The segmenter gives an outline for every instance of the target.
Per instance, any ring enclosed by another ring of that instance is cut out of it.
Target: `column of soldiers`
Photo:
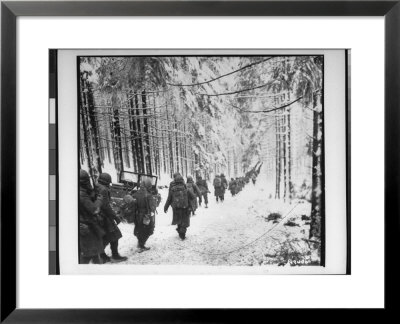
[[[227,188],[230,191],[232,196],[237,195],[251,179],[254,185],[256,180],[256,174],[253,173],[251,176],[248,176],[232,178],[230,179],[229,186],[224,174],[218,175],[214,178],[213,184],[214,188],[214,194],[216,198],[216,202],[223,202],[225,197],[225,192]]]
[[[119,215],[115,213],[111,206],[110,185],[112,181],[111,176],[106,173],[100,174],[97,183],[92,187],[88,173],[80,169],[79,231],[80,263],[86,264],[90,262],[100,264],[112,261],[116,262],[125,261],[126,257],[120,255],[118,251],[118,242],[122,235],[117,225],[122,221],[134,224],[134,234],[137,239],[137,252],[141,253],[150,249],[145,245],[148,239],[154,232],[156,210],[160,202],[160,196],[157,190],[152,184],[150,179],[146,179],[141,182],[138,190],[124,196]],[[186,183],[180,173],[175,173],[169,187],[168,197],[164,206],[165,214],[171,206],[173,211],[172,225],[177,225],[176,230],[182,241],[186,238],[187,229],[190,225],[190,217],[195,215],[196,209],[204,203],[208,209],[208,193],[210,193],[206,180],[198,176],[195,183],[192,176],[187,176]],[[213,182],[215,198],[217,202],[223,202],[226,189],[230,190],[233,197],[249,182],[249,177],[239,177],[230,181],[229,186],[224,174],[216,176]],[[110,244],[111,257],[106,254],[104,250]]]
[[[238,194],[244,187],[248,182],[249,184],[249,177],[244,176],[246,177],[241,177],[231,178],[231,180],[229,183],[229,184],[228,188],[231,193],[232,197]]]
[[[111,176],[106,173],[100,174],[95,188],[92,187],[88,173],[84,170],[80,170],[79,183],[80,188],[79,211],[79,242],[81,255],[80,256],[80,263],[106,263],[112,260],[115,262],[125,261],[127,258],[120,255],[118,251],[118,242],[122,235],[117,225],[121,222],[121,218],[117,216],[111,206],[110,186],[111,182]],[[112,254],[110,258],[104,250],[109,244]]]

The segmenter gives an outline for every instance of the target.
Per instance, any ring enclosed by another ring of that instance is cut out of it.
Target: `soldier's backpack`
[[[161,201],[161,196],[158,192],[158,191],[155,186],[152,186],[152,189],[149,191],[150,195],[151,193],[154,201],[154,205],[155,203],[156,207],[158,207]]]
[[[131,224],[135,221],[136,217],[136,199],[134,198],[130,195],[127,195],[123,197],[123,202],[120,208],[120,213],[122,217],[126,219],[127,222]]]
[[[188,182],[186,185],[188,191],[190,191],[195,197],[196,195],[194,191],[193,183]]]
[[[214,187],[220,187],[221,185],[221,179],[218,177],[215,178],[213,183]]]
[[[182,185],[176,185],[171,188],[172,198],[172,207],[175,208],[187,208],[188,206],[188,195],[186,187],[184,184],[180,184]]]
[[[201,193],[203,194],[207,192],[206,184],[205,180],[198,180],[196,183],[196,184],[198,187]]]
[[[158,192],[156,195],[153,195],[154,200],[155,198],[156,207],[157,207],[159,206],[162,199],[161,200],[161,196]]]
[[[155,194],[157,195],[150,194],[151,198],[150,196],[149,203],[149,207],[152,213],[155,213],[157,208],[159,205],[161,201],[161,195],[159,194]]]

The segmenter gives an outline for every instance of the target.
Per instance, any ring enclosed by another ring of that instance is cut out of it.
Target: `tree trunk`
[[[175,142],[176,158],[177,168],[177,172],[183,172],[180,169],[180,163],[179,158],[180,160],[179,151],[179,147],[178,132],[177,125],[176,114],[174,117],[174,122],[175,138]]]
[[[282,141],[283,161],[283,197],[285,202],[287,199],[287,193],[288,189],[287,184],[287,147],[286,143],[287,139],[286,132],[287,134],[286,117],[285,110],[283,110],[282,115],[282,136]]]
[[[276,167],[276,192],[275,197],[276,199],[280,199],[281,195],[280,196],[281,178],[281,134],[280,136],[281,128],[281,123],[279,114],[277,111],[276,116]]]
[[[143,129],[144,135],[143,133],[144,141],[144,152],[146,171],[147,174],[152,174],[151,155],[150,145],[149,134],[148,117],[144,117],[143,120]],[[143,89],[141,98],[142,106],[142,110],[143,116],[147,116],[147,100],[146,91],[144,90]]]
[[[183,145],[183,153],[185,165],[185,168],[186,176],[189,175],[188,166],[188,162],[187,147],[186,124],[186,119],[184,119],[183,126],[183,131],[184,135],[182,143]]]
[[[287,122],[287,137],[288,143],[287,141],[288,155],[288,179],[289,195],[289,199],[290,201],[293,197],[292,198],[293,193],[292,176],[292,155],[291,128],[291,111],[292,110],[288,109]]]
[[[165,121],[161,120],[160,122],[161,126],[161,133],[160,131],[161,139],[161,152],[162,156],[161,160],[162,160],[163,173],[165,174],[168,172],[167,167],[167,155],[165,146],[166,146],[164,138],[166,138],[166,134],[165,129],[166,128]]]
[[[117,170],[120,172],[124,170],[123,156],[122,151],[122,142],[120,125],[119,114],[118,99],[116,94],[114,91],[112,99],[113,120],[114,132],[115,136],[114,138],[115,142],[116,154],[117,158],[116,165]]]
[[[143,138],[141,122],[140,113],[139,102],[139,98],[137,93],[135,93],[134,96],[135,106],[136,124],[136,136],[135,136],[137,143],[138,150],[137,151],[137,157],[139,169],[140,174],[141,173],[145,173],[145,163],[144,159],[143,142]]]
[[[85,85],[87,90],[86,95],[86,101],[89,115],[90,129],[91,135],[94,140],[94,143],[96,155],[95,159],[94,159],[97,163],[96,167],[99,174],[102,173],[102,161],[100,148],[99,137],[98,124],[96,118],[97,114],[95,110],[94,103],[93,93],[90,84],[86,81],[85,80]]]
[[[174,162],[174,152],[173,143],[172,124],[169,114],[169,98],[167,98],[166,102],[166,106],[167,128],[166,130],[168,134],[169,157],[170,170],[170,174],[171,178],[172,178],[174,171],[175,173]]]
[[[88,162],[89,174],[91,176],[93,183],[95,179],[95,173],[93,169],[92,155],[90,141],[91,141],[90,137],[88,133],[88,124],[87,115],[88,115],[86,99],[84,96],[84,88],[82,82],[83,81],[81,78],[81,89],[79,99],[80,117],[82,125],[84,145],[85,145],[85,149]]]
[[[323,190],[321,187],[321,175],[322,177],[321,168],[321,141],[322,139],[318,137],[322,134],[322,129],[321,112],[318,111],[317,106],[318,97],[314,94],[313,101],[313,132],[312,155],[312,180],[311,203],[311,210],[310,233],[310,238],[319,239],[321,238],[321,217],[322,213],[321,206],[321,194]]]
[[[136,124],[134,116],[133,91],[128,94],[128,98],[130,95],[131,97],[129,100],[128,115],[129,119],[130,133],[131,140],[130,140],[132,152],[133,168],[133,169],[136,173],[139,170],[137,158],[137,154],[139,150],[138,147],[138,143],[136,138],[137,134],[136,128]]]
[[[176,171],[182,173],[182,171],[180,167],[180,162],[179,147],[178,130],[177,115],[176,110],[176,106],[174,106],[174,114],[173,118],[175,136],[174,141],[175,139],[175,151],[176,157],[175,156],[176,163],[176,167],[177,165]]]
[[[155,172],[159,177],[161,173],[161,164],[162,154],[161,141],[160,137],[162,137],[161,131],[160,128],[161,128],[160,124],[158,120],[156,108],[156,99],[154,93],[152,97],[153,99],[153,119],[152,117],[154,129],[153,136],[154,134],[153,141],[153,153],[155,165]]]

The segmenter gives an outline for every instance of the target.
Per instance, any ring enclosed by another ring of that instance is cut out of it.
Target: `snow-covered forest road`
[[[119,242],[120,254],[129,257],[125,264],[200,265],[252,265],[275,264],[296,258],[311,258],[309,246],[307,242],[309,226],[301,219],[302,215],[310,216],[310,204],[304,201],[295,201],[290,204],[279,201],[268,199],[265,189],[265,185],[260,182],[253,185],[250,181],[238,195],[232,197],[229,191],[226,191],[224,203],[216,203],[212,187],[209,196],[209,204],[207,209],[203,205],[197,209],[196,215],[191,217],[191,225],[188,229],[187,238],[182,242],[178,236],[175,227],[171,225],[172,215],[172,208],[165,214],[163,209],[168,189],[159,190],[163,199],[158,209],[154,234],[149,238],[147,245],[152,249],[142,253],[137,253],[136,245],[137,241],[133,233],[133,225],[125,224],[118,225],[123,235]],[[283,218],[277,224],[266,219],[273,212],[279,212]],[[289,220],[293,222],[291,227],[283,225]],[[109,247],[105,252],[110,254]]]
[[[108,175],[114,185],[112,195],[116,209],[121,198],[118,189],[128,181],[135,183],[144,175],[151,175],[160,190],[163,200],[158,208],[155,231],[146,244],[152,250],[137,254],[137,241],[133,234],[133,224],[119,224],[123,236],[119,241],[119,253],[128,257],[127,264],[164,265],[254,265],[319,264],[324,246],[323,162],[323,81],[324,55],[209,56],[161,56],[80,57],[80,124],[79,129],[80,147],[79,156],[81,169],[87,171],[94,186],[102,173]],[[165,214],[163,209],[172,175],[180,172],[186,182],[188,175],[209,179],[210,201],[209,208],[200,207],[191,221],[186,240],[181,241],[172,224],[172,209]],[[248,180],[254,175],[258,178],[255,187],[251,182],[234,198],[227,190],[225,201],[218,205],[215,201],[212,182],[219,174],[225,174],[227,179]]]

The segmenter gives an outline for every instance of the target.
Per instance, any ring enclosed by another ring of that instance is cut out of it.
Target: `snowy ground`
[[[125,264],[202,265],[247,265],[251,266],[275,264],[309,264],[318,260],[315,244],[308,242],[309,226],[307,221],[300,219],[310,215],[310,204],[305,201],[295,201],[290,204],[266,198],[265,185],[259,183],[254,184],[250,183],[234,198],[227,190],[224,203],[216,203],[213,193],[209,194],[209,208],[199,207],[195,216],[191,218],[191,225],[188,229],[186,241],[179,240],[175,227],[171,225],[172,215],[171,207],[166,215],[163,210],[168,188],[160,191],[163,199],[158,209],[155,231],[146,244],[152,249],[142,253],[137,253],[136,247],[137,241],[133,233],[133,225],[125,224],[118,225],[123,235],[119,242],[119,248],[120,254],[129,257]],[[282,215],[278,222],[268,221],[267,216],[276,211]],[[292,226],[285,226],[289,220]],[[109,247],[105,252],[110,254]]]

